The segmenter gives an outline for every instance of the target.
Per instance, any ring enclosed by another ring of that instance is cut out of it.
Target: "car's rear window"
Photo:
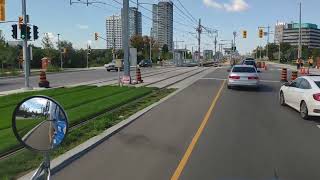
[[[315,81],[315,83],[320,89],[320,81]]]
[[[244,64],[249,65],[255,65],[255,62],[253,61],[245,61]]]
[[[256,72],[255,68],[251,67],[234,67],[232,72],[236,72],[249,73],[255,73]]]

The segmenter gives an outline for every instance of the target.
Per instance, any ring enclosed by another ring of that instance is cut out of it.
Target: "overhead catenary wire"
[[[190,11],[186,9],[184,5],[182,4],[180,0],[177,0],[178,2],[182,7],[190,16],[197,24],[197,21],[194,17],[190,12]]]

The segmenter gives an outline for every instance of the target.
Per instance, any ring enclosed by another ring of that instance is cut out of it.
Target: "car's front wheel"
[[[285,106],[286,105],[284,96],[283,92],[280,92],[280,98],[279,96],[280,105]]]
[[[308,110],[307,105],[304,101],[303,101],[300,106],[300,115],[303,119],[308,120],[309,118]]]

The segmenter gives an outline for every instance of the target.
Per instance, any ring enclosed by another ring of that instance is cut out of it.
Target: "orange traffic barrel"
[[[305,68],[303,67],[300,68],[300,73],[301,75],[305,75],[306,73]]]
[[[39,84],[39,87],[49,88],[50,86],[49,80],[48,82],[46,78],[46,73],[43,71],[41,71],[40,74],[40,80],[38,86]]]
[[[137,68],[136,73],[136,79],[138,83],[143,83],[143,80],[142,80],[140,68]]]
[[[262,62],[262,67],[260,68],[265,68],[265,62]]]
[[[292,74],[291,79],[292,81],[298,78],[298,71],[292,71],[292,72],[291,76]]]
[[[281,81],[283,82],[287,82],[288,81],[287,78],[287,68],[282,68],[281,75]]]

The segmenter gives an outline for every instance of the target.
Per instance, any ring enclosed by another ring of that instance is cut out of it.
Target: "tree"
[[[313,48],[315,49],[312,49],[312,56],[315,58],[320,57],[320,49],[316,48]]]
[[[130,40],[131,44],[131,47],[136,48],[138,52],[143,50],[144,46],[144,40],[142,36],[137,35],[133,36]]]
[[[49,33],[45,33],[45,35],[42,40],[42,42],[41,42],[44,49],[53,49],[53,47],[54,47],[52,42],[48,34]]]
[[[164,59],[168,59],[169,57],[169,49],[167,44],[164,44],[162,48],[161,58]]]

